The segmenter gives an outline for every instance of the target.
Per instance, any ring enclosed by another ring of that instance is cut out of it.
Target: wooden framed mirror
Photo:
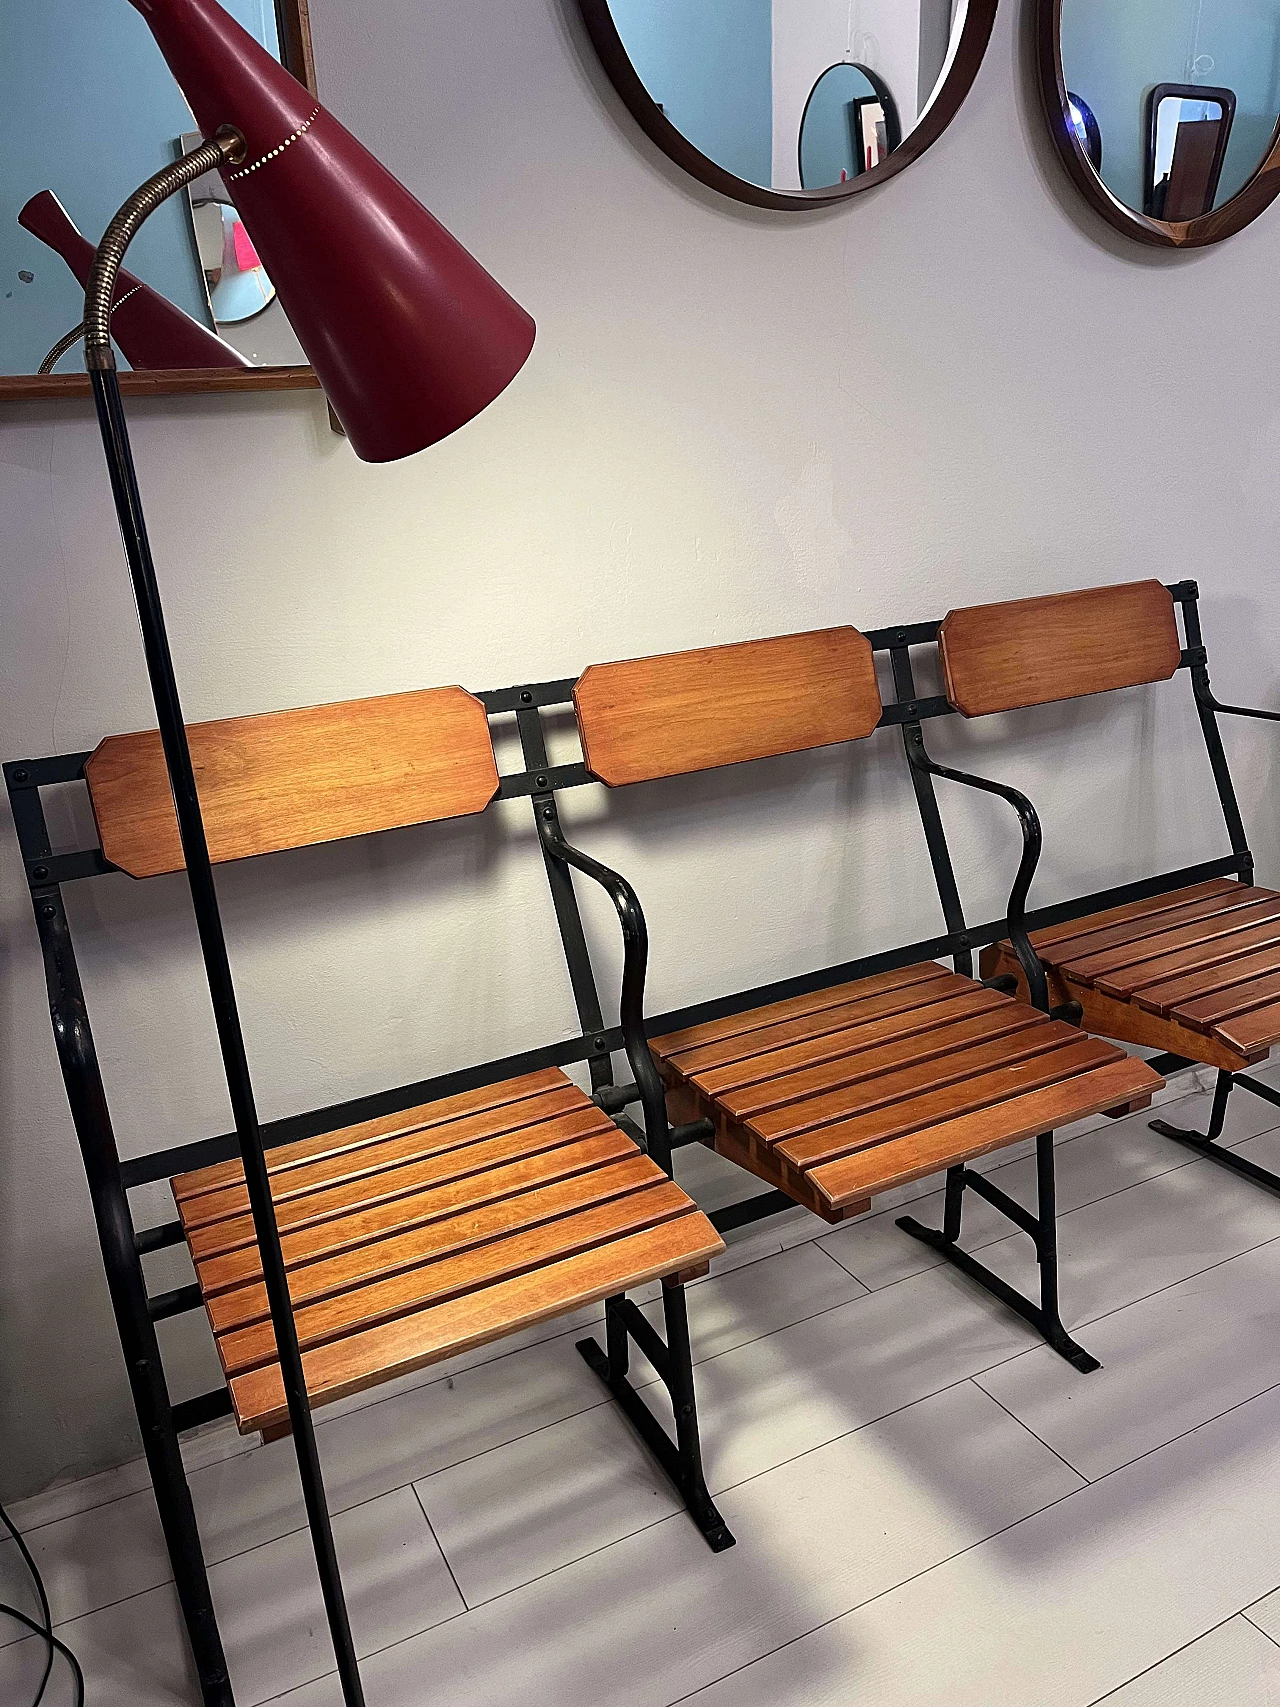
[[[121,203],[143,181],[190,147],[196,126],[140,14],[124,0],[40,0],[10,7],[0,65],[0,399],[89,396],[81,344],[70,339],[83,311],[83,288],[75,273]],[[134,393],[318,389],[318,383],[220,180],[212,173],[157,211],[129,251],[127,266],[142,287],[127,306],[123,289],[116,297],[115,331],[122,389]],[[228,11],[312,91],[315,87],[307,0],[222,0]],[[183,365],[168,365],[172,343],[155,335],[158,320],[177,330]]]
[[[802,209],[842,202],[894,176],[927,150],[945,131],[969,92],[989,43],[998,0],[697,0],[578,0],[587,30],[615,88],[647,135],[692,176],[735,200],[763,208]]]
[[[1220,241],[1254,220],[1280,193],[1280,0],[1161,0],[1160,5],[1122,6],[1111,0],[1037,0],[1037,45],[1042,101],[1059,156],[1086,200],[1111,226],[1148,245],[1187,249]]]

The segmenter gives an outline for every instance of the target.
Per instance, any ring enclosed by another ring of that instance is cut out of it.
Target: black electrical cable
[[[73,1652],[53,1632],[51,1612],[43,1580],[26,1543],[2,1505],[0,1505],[0,1520],[16,1544],[31,1576],[39,1601],[42,1621],[38,1622],[14,1607],[0,1602],[0,1614],[10,1617],[44,1639],[47,1649],[46,1662],[32,1707],[40,1707],[51,1675],[55,1654],[62,1653],[72,1672],[76,1689],[76,1707],[84,1707],[84,1680],[81,1668]]]

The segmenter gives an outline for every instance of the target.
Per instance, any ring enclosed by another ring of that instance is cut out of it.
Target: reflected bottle
[[[113,339],[134,370],[213,368],[247,369],[254,364],[162,295],[121,268],[113,301],[111,330]],[[18,223],[61,256],[81,285],[86,286],[96,249],[77,229],[52,191],[45,189],[30,199],[18,215]]]

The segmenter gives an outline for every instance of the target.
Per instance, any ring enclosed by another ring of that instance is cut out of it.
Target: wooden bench
[[[1151,581],[951,611],[939,628],[938,642],[948,699],[968,719],[1171,679],[1182,668],[1188,672],[1232,852],[1228,856],[1050,909],[1055,921],[1031,933],[1030,942],[1045,971],[1051,1000],[1075,1006],[1087,1031],[1159,1051],[1164,1069],[1196,1062],[1219,1069],[1209,1131],[1200,1135],[1154,1120],[1153,1128],[1278,1191],[1280,1178],[1218,1146],[1230,1093],[1236,1084],[1280,1107],[1280,1093],[1247,1074],[1280,1041],[1280,894],[1252,884],[1254,865],[1217,722],[1221,713],[1280,722],[1280,713],[1220,704],[1211,689],[1194,582],[1167,587]],[[1025,972],[1008,941],[985,951],[982,971],[1027,986]],[[1182,611],[1186,648],[1178,634],[1177,609]]]
[[[1058,1312],[1052,1178],[1052,1129],[1093,1114],[1145,1106],[1161,1081],[1151,1069],[1028,1004],[907,951],[887,971],[854,980],[818,973],[810,990],[775,1002],[734,1004],[734,1011],[652,1036],[651,1048],[667,1087],[671,1116],[680,1123],[703,1121],[716,1148],[796,1202],[833,1222],[867,1211],[874,1195],[942,1170],[949,1172],[947,1225],[938,1233],[904,1217],[905,1230],[926,1239],[1030,1320],[1081,1370],[1098,1365],[1065,1334]],[[884,720],[871,643],[851,627],[589,668],[573,694],[584,754],[591,773],[613,788],[868,737]],[[1039,1306],[1022,1299],[958,1248],[960,1194],[968,1184],[981,1191],[1038,1240],[1044,1289]],[[1033,1136],[1040,1142],[1041,1215],[1032,1218],[964,1164],[989,1152]],[[930,793],[921,801],[941,892],[954,885]],[[936,947],[967,957],[962,927]],[[946,774],[1007,795],[1011,792],[959,772]],[[910,729],[914,704],[898,720]]]

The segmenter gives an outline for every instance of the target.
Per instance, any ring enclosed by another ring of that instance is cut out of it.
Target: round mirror
[[[1058,148],[1074,180],[1109,223],[1151,244],[1186,247],[1217,241],[1249,223],[1280,191],[1280,177],[1268,167],[1280,160],[1280,0],[1160,0],[1160,4],[1117,5],[1114,0],[1040,0],[1039,43],[1042,94]]]
[[[886,179],[918,157],[946,128],[969,91],[990,37],[997,0],[579,0],[585,21],[611,79],[648,135],[698,179],[739,200],[760,206],[803,207],[839,200]]]

